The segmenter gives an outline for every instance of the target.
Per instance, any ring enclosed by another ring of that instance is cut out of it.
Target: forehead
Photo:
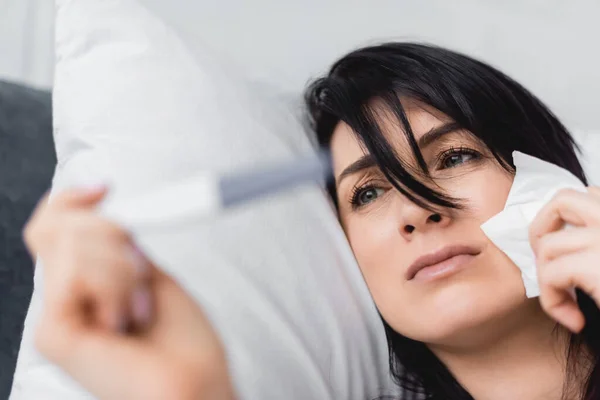
[[[333,158],[333,166],[336,174],[367,153],[350,127],[344,122],[340,122],[334,130],[331,142],[331,150]],[[412,155],[404,129],[397,117],[386,107],[381,104],[373,103],[373,111],[380,128],[386,139],[390,143],[401,158],[411,159]],[[449,117],[435,109],[417,102],[403,100],[402,104],[416,140],[432,129],[451,121]]]

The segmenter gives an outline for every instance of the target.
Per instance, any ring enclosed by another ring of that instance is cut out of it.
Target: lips
[[[445,247],[433,253],[427,254],[418,258],[418,259],[413,262],[407,270],[405,275],[407,280],[412,280],[420,270],[439,264],[445,261],[461,255],[474,256],[479,254],[480,250],[471,246],[457,245],[459,246],[451,246]]]

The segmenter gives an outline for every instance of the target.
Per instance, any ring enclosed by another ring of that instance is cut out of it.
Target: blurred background
[[[398,39],[428,41],[462,51],[488,61],[519,80],[550,105],[571,128],[594,129],[600,126],[600,114],[595,109],[600,86],[598,70],[600,58],[597,42],[600,37],[600,2],[592,0],[418,0],[225,0],[141,0],[145,4],[182,28],[188,34],[198,38],[227,55],[233,62],[242,66],[250,77],[290,92],[299,92],[310,78],[322,72],[336,57],[357,46],[380,40]],[[0,77],[48,89],[52,84],[53,2],[49,0],[0,0]]]

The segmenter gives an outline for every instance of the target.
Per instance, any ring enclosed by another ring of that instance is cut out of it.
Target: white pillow
[[[135,236],[153,259],[182,283],[196,297],[222,335],[227,350],[234,384],[241,399],[287,399],[310,400],[345,399],[368,400],[396,392],[389,378],[386,343],[381,322],[348,245],[322,189],[306,187],[229,213],[219,220],[202,223],[190,222],[160,229],[134,230]],[[53,190],[100,179],[111,182],[114,196],[124,198],[206,169],[225,171],[267,161],[288,159],[312,149],[300,123],[291,112],[273,101],[267,101],[209,58],[200,46],[186,46],[170,28],[133,0],[57,0],[57,60],[54,93],[55,139],[59,159]],[[34,294],[27,318],[12,394],[12,399],[85,399],[85,392],[58,370],[45,362],[33,348],[32,335],[40,313],[42,291],[41,268],[36,269]]]

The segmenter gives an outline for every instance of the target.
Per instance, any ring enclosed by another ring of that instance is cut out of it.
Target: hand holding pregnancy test
[[[80,245],[95,256],[92,261],[83,260],[78,263],[84,265],[94,264],[98,267],[89,266],[84,280],[89,280],[88,287],[98,287],[99,303],[106,303],[106,307],[101,307],[96,316],[105,326],[124,331],[131,323],[141,328],[150,321],[152,315],[150,294],[146,287],[149,277],[158,273],[136,248],[132,240],[125,232],[147,229],[161,229],[184,220],[213,218],[226,209],[278,192],[291,189],[303,183],[322,183],[330,177],[330,163],[328,154],[322,151],[295,160],[224,175],[207,172],[167,186],[155,191],[130,198],[123,199],[118,196],[107,199],[107,187],[101,186],[60,194],[49,204],[42,200],[27,229],[30,247],[33,254],[41,252],[46,263],[55,261],[67,264],[62,258],[61,237],[49,238],[44,234],[56,228],[65,233],[67,243],[78,243],[93,234],[95,239]],[[130,306],[122,297],[125,292],[131,293]],[[105,265],[112,267],[115,271],[104,271]],[[99,213],[84,212],[98,208]],[[108,276],[120,278],[111,282]]]
[[[173,398],[190,399],[202,396],[227,400],[234,398],[220,339],[195,301],[172,278],[156,267],[137,250],[129,235],[116,225],[94,211],[108,191],[105,186],[67,190],[53,197],[51,202],[42,200],[25,229],[25,241],[32,255],[39,255],[41,268],[35,274],[42,274],[44,302],[35,340],[37,350],[47,359],[58,366],[99,398]],[[205,365],[210,365],[210,377],[198,372]],[[105,384],[108,369],[111,373],[110,385]]]
[[[177,282],[138,251],[127,229],[158,229],[188,218],[212,218],[227,208],[304,183],[321,183],[329,174],[328,157],[322,154],[310,156],[260,169],[227,175],[205,174],[132,199],[120,199],[118,195],[107,201],[108,188],[104,185],[68,190],[40,203],[25,230],[26,242],[31,254],[40,256],[44,295],[44,309],[38,330],[37,347],[45,357],[57,364],[85,387],[102,398],[198,398],[198,392],[207,398],[230,399],[234,398],[222,342],[199,305]],[[145,391],[123,396],[119,389],[131,387]],[[103,378],[109,367],[116,378],[108,386]],[[150,383],[147,376],[155,377]],[[131,381],[141,383],[132,386]],[[154,373],[165,370],[169,373]]]
[[[584,325],[584,318],[574,299],[574,286],[591,295],[598,292],[597,287],[600,283],[600,269],[596,261],[600,258],[600,188],[588,188],[576,177],[565,169],[519,152],[514,152],[513,156],[516,173],[504,210],[482,225],[483,231],[495,245],[508,255],[521,271],[527,297],[540,297],[541,304],[549,314],[573,331],[579,331]]]

